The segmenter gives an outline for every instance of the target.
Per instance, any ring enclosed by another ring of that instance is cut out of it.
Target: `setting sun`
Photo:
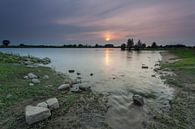
[[[104,40],[109,41],[110,41],[110,38],[107,38]]]

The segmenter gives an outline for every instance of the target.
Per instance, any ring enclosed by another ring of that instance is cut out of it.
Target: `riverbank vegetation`
[[[176,62],[169,64],[171,63],[162,64],[162,69],[168,69],[176,74],[175,76],[168,76],[162,77],[166,79],[166,83],[175,88],[175,95],[173,99],[169,102],[170,106],[170,110],[167,112],[156,113],[154,117],[154,123],[150,124],[149,128],[152,129],[194,129],[195,127],[195,79],[194,81],[195,75],[195,51],[191,49],[177,49],[169,51],[170,53],[176,55]]]

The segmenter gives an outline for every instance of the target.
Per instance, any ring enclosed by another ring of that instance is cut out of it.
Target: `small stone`
[[[38,79],[32,79],[32,83],[36,84],[40,83],[40,80]]]
[[[34,86],[34,84],[33,83],[29,83],[29,86]]]
[[[22,77],[25,79],[29,79],[29,77],[27,76]]]
[[[50,58],[46,57],[42,59],[42,63],[45,65],[46,65],[50,63],[51,63],[51,62]]]
[[[32,73],[28,73],[29,80],[30,79],[34,79],[39,78],[34,74]]]
[[[143,65],[142,64],[142,69],[148,69],[150,67]]]
[[[81,77],[77,77],[77,79],[81,80],[83,78]]]
[[[70,85],[72,85],[76,84],[81,83],[81,80],[75,79],[70,81]]]
[[[70,84],[63,84],[59,86],[58,89],[59,90],[68,90],[70,88]]]
[[[12,97],[12,94],[9,94],[5,97],[8,99]]]
[[[152,75],[152,77],[156,77],[156,75]]]
[[[70,88],[70,92],[74,92],[77,93],[81,92],[80,87],[80,85],[78,84],[76,84],[71,87],[73,88]]]
[[[31,106],[30,105],[26,107],[25,110],[25,115],[26,123],[30,124],[29,125],[43,120],[46,119],[51,116],[51,113],[49,109],[48,108],[33,106]]]
[[[91,73],[90,76],[93,76],[95,74]]]
[[[142,96],[138,95],[133,95],[133,101],[135,105],[142,106],[144,105],[144,100]]]
[[[40,102],[42,103],[38,103],[37,106],[40,107],[48,108],[48,106],[46,102]]]
[[[69,73],[74,73],[76,71],[74,70],[69,70]]]
[[[50,110],[53,110],[59,108],[59,104],[57,98],[51,98],[46,101],[46,102]]]
[[[39,66],[35,64],[31,64],[33,65],[27,65],[26,67],[30,68],[34,68]]]
[[[91,86],[87,83],[79,83],[81,84],[76,84],[78,85],[80,90],[85,91],[90,91],[91,90]]]
[[[82,73],[77,72],[77,75],[80,75]]]
[[[44,75],[43,78],[43,79],[48,80],[49,78],[49,76],[48,75]]]
[[[34,63],[30,61],[29,61],[23,61],[24,66],[25,65],[29,65]]]

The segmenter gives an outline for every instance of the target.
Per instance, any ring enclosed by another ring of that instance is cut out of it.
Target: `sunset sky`
[[[0,0],[0,40],[8,39],[14,42],[33,43],[43,43],[47,44],[58,43],[67,43],[67,41],[86,41],[89,43],[94,41],[98,42],[102,42],[109,39],[109,42],[116,42],[120,43],[127,40],[127,38],[131,38],[140,39],[144,42],[149,43],[153,41],[170,44],[175,43],[185,43],[189,45],[195,45],[195,0]]]

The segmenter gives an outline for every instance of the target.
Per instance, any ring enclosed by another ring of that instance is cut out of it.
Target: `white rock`
[[[31,79],[35,79],[38,78],[35,74],[31,73],[28,73],[28,77]]]
[[[70,88],[70,84],[63,84],[59,86],[58,89],[59,90],[68,90]]]
[[[51,113],[49,109],[47,108],[42,107],[30,106],[30,105],[26,107],[25,111],[25,115],[26,123],[31,124],[41,121],[48,118],[50,115],[51,117]]]
[[[34,84],[40,83],[40,80],[38,79],[32,79],[32,83],[36,83]]]
[[[81,84],[75,84],[70,88],[70,92],[74,92],[77,93],[81,92],[80,87],[79,89],[80,85]]]
[[[51,98],[46,101],[46,102],[50,110],[53,110],[59,108],[59,104],[57,98]]]
[[[29,83],[29,86],[34,86],[34,84],[33,83]]]
[[[29,77],[27,76],[22,77],[25,79],[29,79]]]
[[[43,78],[44,79],[46,80],[50,78],[49,77],[48,75],[44,75]]]
[[[42,103],[38,103],[37,106],[40,107],[48,108],[48,106],[46,102],[40,102]]]

